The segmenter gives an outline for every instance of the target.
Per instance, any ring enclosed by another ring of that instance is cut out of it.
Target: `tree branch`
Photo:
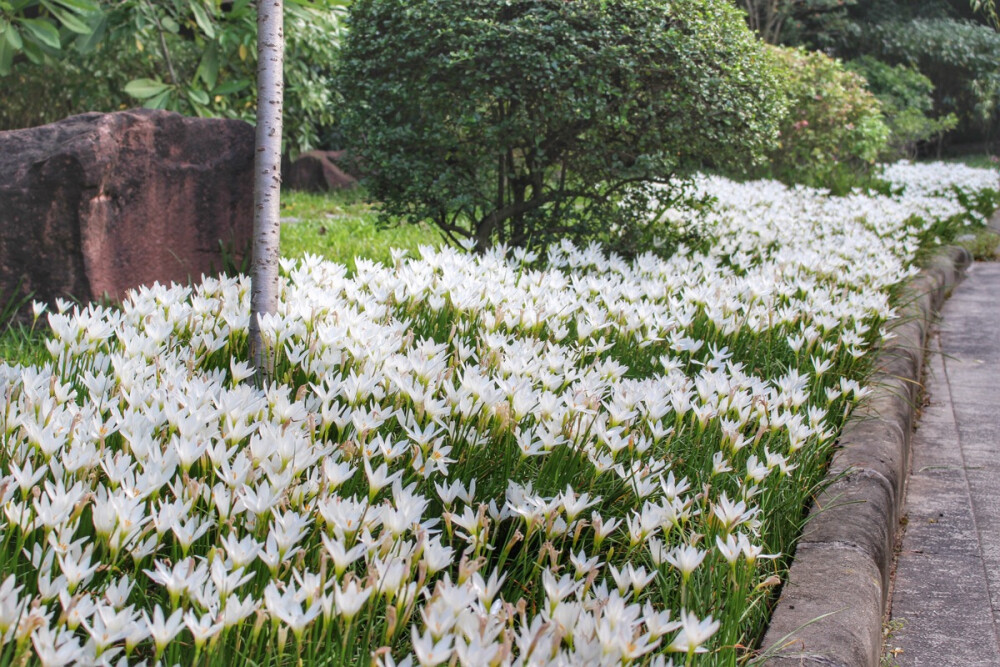
[[[155,8],[149,7],[149,3],[144,1],[144,3],[151,13],[157,28],[161,51],[167,67],[171,83],[176,86],[178,81],[165,38],[165,32],[160,21],[158,14]]]

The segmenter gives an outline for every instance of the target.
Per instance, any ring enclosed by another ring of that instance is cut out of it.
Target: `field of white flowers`
[[[666,261],[645,255],[629,263],[593,247],[553,246],[545,257],[432,251],[385,266],[362,261],[351,278],[344,267],[310,258],[286,265],[282,311],[263,325],[277,348],[275,383],[258,390],[246,363],[249,279],[207,279],[201,285],[141,288],[120,308],[37,308],[50,325],[50,362],[38,367],[0,366],[0,664],[475,665],[735,664],[751,656],[791,546],[845,414],[865,389],[866,355],[893,314],[889,289],[910,273],[921,241],[945,228],[982,225],[982,214],[970,211],[980,192],[996,186],[996,173],[957,166],[901,164],[888,168],[887,177],[903,194],[834,198],[773,183],[701,178],[697,187],[719,200],[703,224],[716,241],[704,255],[683,249]]]

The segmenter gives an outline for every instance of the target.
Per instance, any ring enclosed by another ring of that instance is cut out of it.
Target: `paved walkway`
[[[975,263],[944,306],[938,334],[933,337],[928,372],[929,405],[924,406],[912,444],[911,467],[904,512],[908,519],[898,560],[892,600],[892,630],[886,647],[897,650],[889,656],[899,667],[1000,665],[1000,435],[1000,263]]]

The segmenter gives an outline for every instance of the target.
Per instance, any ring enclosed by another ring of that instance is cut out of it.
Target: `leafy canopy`
[[[742,15],[725,0],[361,0],[352,3],[336,80],[346,104],[340,122],[354,155],[368,174],[367,185],[385,215],[411,221],[432,220],[452,241],[471,240],[480,250],[495,241],[523,247],[571,234],[634,242],[654,196],[667,201],[672,195],[652,187],[707,163],[754,160],[772,141],[781,109],[767,55],[744,24]]]
[[[0,0],[0,77],[10,73],[16,57],[20,56],[39,64],[50,54],[60,49],[66,36],[86,36],[93,32],[88,18],[100,10],[95,0]]]
[[[945,19],[919,19],[910,21],[897,21],[880,23],[868,27],[865,32],[865,43],[872,54],[884,61],[915,66],[935,83],[936,106],[939,112],[955,113],[963,122],[985,126],[997,119],[997,110],[1000,105],[1000,35],[991,28],[968,21]]]
[[[248,0],[0,0],[0,81],[8,94],[0,108],[0,130],[47,123],[85,110],[111,111],[136,105],[173,110],[190,115],[235,117],[253,122],[256,103],[256,6]],[[293,154],[322,144],[324,132],[335,124],[336,98],[330,78],[338,49],[344,0],[286,0],[285,31],[288,54],[285,68],[286,108],[286,149]]]
[[[889,145],[891,157],[916,157],[918,143],[932,140],[957,127],[958,119],[953,113],[938,117],[933,117],[934,97],[934,84],[914,67],[903,65],[894,66],[867,55],[845,64],[849,69],[861,75],[866,79],[869,89],[879,100],[886,123],[890,130]]]

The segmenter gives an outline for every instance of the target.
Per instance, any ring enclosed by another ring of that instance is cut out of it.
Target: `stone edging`
[[[886,606],[895,535],[902,506],[916,409],[921,399],[921,377],[926,341],[934,315],[973,259],[965,248],[947,247],[934,254],[925,269],[905,283],[898,312],[900,317],[890,329],[895,337],[884,342],[877,354],[872,394],[856,408],[842,431],[827,477],[829,485],[813,505],[762,646],[770,657],[766,663],[775,667],[810,666],[877,667],[881,656],[883,612]]]

